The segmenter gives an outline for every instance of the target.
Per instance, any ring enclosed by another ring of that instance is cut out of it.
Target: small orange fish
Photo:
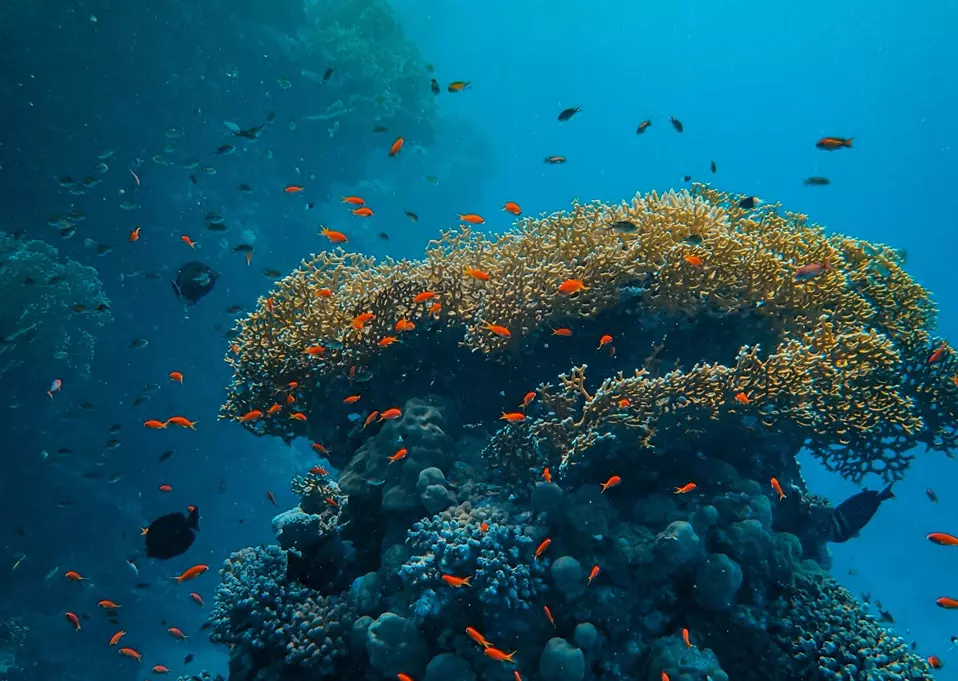
[[[141,229],[138,225],[135,229],[133,229],[129,235],[129,240],[131,243],[137,241],[139,238]]]
[[[796,281],[807,281],[815,278],[825,272],[831,269],[828,258],[822,263],[811,263],[800,266],[795,271],[793,276]]]
[[[453,588],[460,588],[463,586],[471,586],[471,577],[462,578],[447,574],[443,574],[442,579],[446,584]]]
[[[169,372],[169,378],[174,381],[180,383],[182,386],[184,378],[182,373],[177,371]]]
[[[780,484],[778,480],[774,476],[770,480],[770,484],[779,497],[779,501],[783,501],[786,497]]]
[[[263,412],[259,410],[252,410],[237,419],[239,421],[244,423],[249,422],[255,421],[259,419],[263,416]]]
[[[547,538],[543,540],[537,548],[534,555],[534,559],[537,559],[548,549],[552,542],[551,538]]]
[[[101,608],[108,610],[115,610],[120,608],[121,606],[110,600],[100,600],[97,605]]]
[[[397,462],[405,458],[408,452],[408,448],[401,448],[394,454],[388,457],[389,463]]]
[[[588,579],[588,584],[591,584],[594,579],[598,576],[601,570],[599,564],[595,564],[591,570]]]
[[[502,209],[503,210],[511,214],[516,216],[521,215],[521,210],[520,206],[516,203],[506,201]]]
[[[451,93],[457,93],[461,92],[468,87],[471,83],[471,81],[456,81],[451,83],[447,87],[447,91]]]
[[[700,267],[703,265],[703,261],[701,257],[693,255],[685,255],[683,257],[686,262],[694,267]]]
[[[175,627],[168,628],[168,632],[173,638],[180,639],[185,639],[190,638],[184,634],[179,628]]]
[[[309,471],[310,474],[321,476],[327,476],[329,475],[328,471],[324,468],[320,466],[313,466]]]
[[[351,325],[353,329],[359,330],[364,328],[366,323],[372,320],[375,316],[375,314],[371,312],[365,312],[358,315],[351,321]]]
[[[395,326],[395,330],[398,332],[402,332],[411,331],[416,328],[416,324],[404,318],[399,320],[398,320]]]
[[[557,328],[552,330],[552,335],[564,337],[569,337],[573,335],[572,330],[564,327],[560,327],[562,328]]]
[[[629,400],[625,398],[621,398],[617,403],[617,406],[621,409],[625,409],[631,406],[631,404]]]
[[[682,628],[682,638],[688,648],[694,647],[690,640],[690,633],[688,628]]]
[[[926,539],[936,544],[946,546],[958,546],[958,537],[948,534],[935,532],[927,535]]]
[[[428,311],[431,314],[438,314],[442,308],[442,304],[439,302],[435,302],[430,307]]]
[[[316,297],[327,298],[331,297],[333,295],[331,290],[328,288],[322,288],[316,291]]]
[[[666,671],[662,671],[660,677],[660,681],[670,681],[670,678]]]
[[[183,572],[182,574],[175,578],[176,582],[180,583],[194,579],[206,572],[210,568],[206,565],[199,564],[192,567]]]
[[[303,422],[307,421],[307,417],[304,413],[300,412],[294,412],[289,415],[290,420],[291,419]]]
[[[940,607],[946,609],[958,609],[958,600],[950,597],[941,597],[936,600],[936,604]]]
[[[126,635],[125,631],[121,630],[114,634],[111,638],[109,642],[109,646],[113,646],[117,644],[122,638],[122,637]]]
[[[184,417],[180,416],[174,416],[168,419],[168,423],[172,423],[175,425],[193,430],[196,430],[195,426],[198,421],[192,422]]]
[[[501,325],[492,324],[488,322],[484,322],[485,328],[494,334],[501,337],[511,337],[511,333],[508,328]]]
[[[130,648],[119,648],[119,653],[124,656],[132,658],[140,662],[142,661],[142,656],[137,650]]]
[[[168,484],[161,484],[158,489],[162,492],[167,493],[172,492],[172,487]]]
[[[392,420],[400,417],[402,413],[401,409],[397,408],[390,408],[380,413],[379,417],[379,421]]]
[[[189,595],[192,600],[196,603],[201,606],[205,605],[203,598],[197,593],[191,592]]]
[[[379,415],[379,411],[372,411],[366,419],[363,427],[364,429],[377,419]]]
[[[361,217],[370,217],[374,215],[374,212],[369,208],[365,206],[351,211],[354,215]]]
[[[609,344],[613,341],[613,337],[607,334],[600,337],[599,344],[596,349],[600,349],[605,346]]]
[[[550,469],[548,467],[544,467],[542,474],[542,478],[548,483],[552,483],[552,477]]]
[[[529,391],[524,397],[520,406],[520,407],[524,409],[533,402],[536,396],[536,391]]]
[[[307,354],[314,357],[323,354],[325,351],[325,347],[318,345],[315,345],[308,347],[304,350],[304,354]]]
[[[515,651],[508,654],[494,647],[489,647],[484,650],[485,655],[497,661],[514,663],[514,657],[516,653]]]
[[[815,145],[817,148],[829,151],[833,151],[842,148],[852,148],[852,142],[854,138],[830,137],[823,137],[817,141]]]
[[[573,279],[569,279],[562,282],[558,288],[558,293],[566,295],[571,295],[588,289],[581,280]]]
[[[412,303],[417,304],[426,302],[436,297],[436,294],[432,291],[423,291],[415,296]]]
[[[490,281],[490,275],[484,271],[471,267],[467,267],[464,271],[465,274],[477,280],[482,281]]]
[[[387,347],[395,343],[399,342],[397,337],[392,336],[387,336],[380,340],[377,344],[380,347]]]
[[[152,673],[163,674],[169,674],[169,669],[162,665],[155,665],[152,669]]]
[[[544,606],[543,608],[547,619],[551,625],[555,628],[556,627],[554,619],[550,609],[548,606]]]
[[[751,401],[747,394],[744,392],[738,392],[734,397],[736,402],[742,405],[748,405]]]
[[[460,221],[472,224],[484,224],[484,219],[480,215],[476,214],[457,214]]]
[[[313,443],[311,446],[313,450],[324,455],[328,455],[329,453],[327,449],[323,444],[317,443]],[[327,474],[324,470],[322,474]]]
[[[152,429],[163,429],[167,428],[167,423],[162,421],[154,420],[148,420],[144,422],[144,427]]]
[[[341,202],[352,205],[361,206],[365,205],[365,201],[361,198],[357,196],[341,196]]]
[[[274,305],[273,301],[271,297],[267,297],[264,301],[265,306],[270,313],[274,315]]]
[[[398,681],[414,681],[412,677],[410,675],[403,673],[398,673],[397,676]]]
[[[549,156],[545,157],[545,163],[554,165],[559,164],[565,164],[567,161],[566,157],[559,155],[554,156]]]
[[[613,475],[605,482],[600,485],[602,493],[613,487],[618,486],[621,482],[621,476]]]
[[[64,616],[67,621],[74,627],[75,631],[80,631],[81,627],[79,619],[76,614],[70,612],[66,612]]]
[[[326,237],[330,242],[335,244],[342,243],[346,243],[348,240],[344,233],[323,227],[321,230],[321,235]]]
[[[480,532],[485,533],[489,530],[489,525],[487,521],[483,521],[480,526]]]
[[[353,404],[361,399],[361,394],[356,394],[352,395],[346,397],[343,401],[346,404]]]
[[[484,637],[479,631],[472,627],[467,627],[466,630],[467,635],[475,642],[485,648],[491,647],[492,644],[487,641]]]
[[[395,157],[400,151],[404,145],[404,137],[398,137],[391,146],[388,153],[389,157]]]
[[[303,192],[305,188],[299,185],[289,185],[284,188],[284,192],[288,194],[298,193]]]
[[[69,571],[64,574],[65,579],[69,581],[84,581],[87,580],[78,573],[74,571]]]
[[[939,670],[944,666],[942,662],[938,656],[933,655],[928,657],[926,661],[932,669]]]
[[[697,488],[697,484],[693,482],[690,482],[680,487],[676,487],[673,494],[683,494],[688,493],[692,491]]]
[[[509,413],[503,412],[499,420],[505,420],[510,423],[515,423],[523,421],[526,418],[524,413],[520,412],[513,412]]]
[[[191,239],[188,235],[181,235],[180,240],[191,248],[195,249],[197,243]]]
[[[522,678],[518,670],[514,670],[514,681],[522,681]]]
[[[951,351],[946,342],[943,342],[938,348],[934,350],[928,358],[926,362],[929,365],[935,364],[941,360],[945,353]]]

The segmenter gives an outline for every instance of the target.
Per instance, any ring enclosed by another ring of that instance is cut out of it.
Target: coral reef
[[[112,320],[108,300],[103,292],[96,270],[68,259],[62,262],[55,248],[41,241],[23,241],[0,231],[0,287],[4,291],[3,302],[0,308],[0,375],[29,364],[69,367],[82,376],[88,375],[94,355],[95,342],[93,332]]]
[[[28,630],[19,618],[0,619],[0,674],[5,674],[17,666],[17,655],[25,642]]]

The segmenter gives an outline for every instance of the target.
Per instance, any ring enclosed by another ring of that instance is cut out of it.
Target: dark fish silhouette
[[[184,299],[190,304],[195,303],[211,291],[218,276],[208,265],[197,261],[191,261],[180,267],[175,280],[171,281],[173,289],[178,298]]]
[[[568,121],[576,114],[581,111],[580,107],[573,107],[562,110],[558,116],[558,121]]]
[[[327,83],[330,79],[335,71],[335,67],[329,67],[324,73],[322,80],[323,83]]]
[[[674,117],[670,117],[670,121],[676,132],[681,133],[684,131],[684,127],[681,121],[680,121]]]
[[[754,208],[762,202],[758,197],[750,196],[746,197],[739,201],[737,205],[741,208],[750,210]]]
[[[880,492],[868,490],[863,491],[848,498],[835,508],[829,523],[829,540],[836,543],[843,543],[856,536],[868,524],[875,514],[883,501],[894,498],[890,485]]]
[[[147,529],[146,538],[146,552],[149,557],[166,560],[183,554],[191,547],[195,540],[195,532],[199,530],[199,517],[198,508],[190,507],[189,515],[178,512],[167,514],[152,522]]]
[[[804,186],[827,186],[832,182],[826,177],[818,176],[810,176],[804,180]]]
[[[436,79],[433,78],[431,81],[431,90],[434,95],[440,95],[440,86]]]

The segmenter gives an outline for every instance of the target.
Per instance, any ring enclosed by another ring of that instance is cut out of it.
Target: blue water
[[[286,273],[326,242],[315,234],[321,224],[350,231],[350,246],[376,256],[413,257],[460,213],[482,213],[491,232],[505,230],[512,222],[501,203],[516,200],[528,216],[563,209],[572,199],[618,201],[641,192],[682,187],[684,176],[782,204],[836,231],[907,250],[909,273],[936,295],[941,336],[958,334],[953,278],[958,88],[950,66],[958,58],[949,27],[958,24],[958,6],[941,3],[775,3],[477,2],[413,0],[393,3],[404,32],[442,82],[470,80],[470,90],[434,99],[439,126],[434,141],[408,137],[401,157],[386,158],[393,129],[359,152],[345,144],[337,157],[314,157],[313,148],[329,149],[328,125],[303,119],[316,111],[318,85],[300,71],[324,72],[327,63],[298,63],[283,55],[272,35],[295,34],[300,15],[296,2],[84,2],[9,0],[0,11],[0,230],[50,242],[63,256],[97,268],[115,320],[96,335],[96,357],[88,379],[46,356],[3,375],[0,571],[0,617],[20,616],[31,630],[30,643],[10,678],[142,678],[105,644],[116,629],[87,603],[94,597],[118,601],[127,641],[179,672],[225,671],[226,652],[202,640],[203,610],[164,583],[172,568],[142,561],[138,578],[124,562],[140,545],[139,528],[155,516],[194,502],[204,510],[202,534],[189,559],[217,567],[232,549],[272,541],[270,489],[282,510],[296,504],[287,480],[316,459],[306,443],[257,438],[216,416],[232,372],[223,361],[234,303],[249,312],[271,286],[264,267]],[[955,555],[924,540],[926,532],[957,530],[953,461],[931,453],[920,457],[861,537],[834,549],[834,574],[855,593],[868,592],[895,615],[894,631],[946,662],[937,678],[957,678],[958,658],[948,639],[958,633],[954,613],[934,607],[936,597],[955,594]],[[223,275],[212,293],[186,314],[167,284],[180,264],[196,254]],[[856,489],[803,458],[803,471],[811,489],[837,503]],[[222,123],[259,124],[273,110],[278,120],[255,143],[231,138]],[[76,208],[87,213],[74,238],[62,241],[47,220]],[[141,422],[177,413],[199,421],[196,430],[145,431]],[[360,193],[377,213],[362,225],[345,213],[338,196]],[[61,175],[103,179],[87,196],[72,196],[56,182]],[[234,226],[227,241],[203,228],[202,216],[220,210]],[[172,125],[184,129],[169,167],[154,164]],[[140,210],[118,209],[137,158]],[[179,162],[191,156],[218,169],[193,185]],[[813,147],[825,135],[854,137],[854,149],[827,153]],[[256,239],[252,265],[229,251],[243,233]],[[65,609],[89,612],[80,638],[62,621]],[[3,290],[5,320],[30,299]],[[134,410],[132,402],[148,382],[160,384],[148,403]],[[104,449],[111,423],[123,424],[118,449]],[[115,152],[102,176],[91,170],[106,147]],[[116,484],[82,477],[89,471],[123,474]],[[83,244],[85,237],[114,247],[102,258]],[[90,576],[87,586],[63,582],[66,569]],[[583,110],[566,124],[555,121],[558,111],[577,105]],[[216,579],[195,586],[210,608]],[[215,146],[229,142],[239,147],[233,156],[213,157]],[[63,390],[51,401],[45,392],[53,378],[63,378]],[[195,636],[188,644],[169,637],[168,625]],[[827,175],[830,187],[805,187],[802,179]],[[58,462],[40,455],[62,447],[74,452]],[[566,155],[566,165],[545,165],[543,156]],[[185,233],[200,243],[194,254],[178,238]],[[282,193],[288,184],[305,184],[302,196]],[[670,115],[685,123],[681,136],[668,125]],[[647,117],[653,126],[641,137],[633,131]],[[185,374],[183,387],[167,379],[171,370]],[[136,337],[150,340],[146,349],[128,348]],[[932,506],[924,488],[934,488],[941,502]],[[127,241],[136,224],[143,228],[138,243]],[[197,656],[190,667],[179,664],[188,651]],[[242,181],[254,186],[249,195],[234,189]],[[419,213],[419,223],[407,221],[403,209]],[[156,458],[168,448],[176,453],[162,464]]]

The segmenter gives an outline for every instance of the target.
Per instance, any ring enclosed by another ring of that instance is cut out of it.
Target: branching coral
[[[58,250],[41,241],[21,241],[0,231],[0,287],[3,291],[3,299],[0,305],[0,375],[30,362],[48,366],[51,361],[60,362],[84,375],[88,375],[94,355],[94,330],[112,320],[107,298],[103,292],[96,270],[71,260],[60,261]]]

